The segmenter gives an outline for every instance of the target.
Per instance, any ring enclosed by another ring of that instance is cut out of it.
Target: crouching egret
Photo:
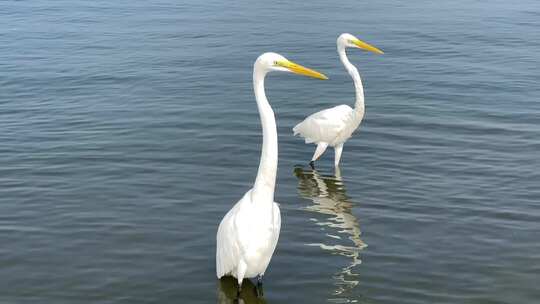
[[[244,278],[258,277],[258,285],[261,286],[263,276],[271,259],[279,237],[281,222],[279,206],[274,200],[274,193],[278,160],[278,145],[276,123],[273,111],[265,95],[264,82],[266,74],[272,71],[286,71],[321,79],[328,79],[325,75],[292,62],[277,53],[265,53],[256,60],[253,71],[253,83],[255,96],[262,126],[263,140],[261,156],[255,183],[222,219],[217,232],[216,271],[217,277],[220,278],[226,275],[231,275],[237,278],[240,290]]]
[[[359,73],[355,66],[351,64],[347,57],[345,49],[348,47],[354,47],[380,54],[384,54],[381,50],[362,41],[350,34],[341,34],[337,40],[337,50],[341,61],[352,78],[354,83],[356,95],[356,100],[354,109],[347,105],[341,105],[320,111],[309,116],[303,121],[293,128],[294,135],[298,134],[304,138],[306,143],[316,143],[317,147],[309,165],[313,166],[315,161],[324,153],[328,146],[334,147],[335,153],[334,166],[338,167],[340,161],[343,145],[351,136],[353,132],[357,129],[363,119],[365,110],[363,86]]]

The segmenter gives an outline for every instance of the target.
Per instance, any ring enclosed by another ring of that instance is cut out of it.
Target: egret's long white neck
[[[355,107],[355,111],[363,113],[365,109],[364,98],[364,92],[361,78],[357,69],[348,59],[344,46],[338,44],[338,53],[341,61],[352,78],[354,83],[355,89],[356,98]]]
[[[274,199],[274,193],[278,161],[278,144],[276,123],[273,111],[265,95],[264,82],[267,71],[255,64],[253,74],[253,79],[254,91],[261,121],[263,136],[263,141],[260,161],[258,171],[252,193],[253,202],[268,202],[272,203]]]

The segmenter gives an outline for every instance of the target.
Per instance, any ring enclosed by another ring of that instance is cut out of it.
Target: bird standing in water
[[[227,275],[231,275],[237,278],[240,291],[244,278],[258,277],[259,290],[262,296],[262,278],[270,261],[278,241],[280,230],[281,222],[279,205],[274,201],[274,196],[278,159],[278,144],[276,124],[274,113],[265,95],[264,82],[267,73],[274,71],[291,72],[321,79],[328,79],[322,74],[294,63],[275,53],[265,53],[256,60],[253,71],[253,79],[254,91],[262,126],[263,141],[260,161],[255,183],[222,219],[217,232],[216,268],[217,278]]]
[[[354,83],[356,95],[356,100],[354,109],[347,105],[341,105],[320,111],[309,116],[305,120],[298,124],[293,129],[294,135],[299,135],[303,137],[306,143],[316,143],[317,147],[309,165],[313,167],[316,160],[324,153],[328,146],[334,147],[335,153],[334,165],[338,168],[343,148],[343,144],[349,139],[360,124],[364,116],[365,111],[364,94],[362,82],[358,70],[348,59],[345,51],[347,47],[359,48],[379,54],[384,54],[381,50],[362,41],[350,34],[340,34],[337,40],[337,50],[341,61],[352,78]]]

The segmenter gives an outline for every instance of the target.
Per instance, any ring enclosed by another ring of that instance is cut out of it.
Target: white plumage
[[[223,218],[219,226],[217,234],[216,263],[216,274],[218,278],[228,275],[236,276],[240,289],[243,279],[257,276],[261,279],[267,268],[277,244],[280,232],[281,222],[279,206],[274,201],[274,195],[278,158],[278,145],[276,123],[273,111],[265,95],[264,82],[266,74],[271,71],[287,71],[322,79],[327,79],[324,75],[296,64],[275,53],[265,53],[258,58],[254,64],[253,77],[254,91],[261,120],[263,135],[263,142],[258,172],[253,188],[246,193]]]
[[[309,116],[303,121],[293,128],[294,135],[299,135],[303,137],[306,143],[314,143],[318,145],[311,161],[311,164],[321,156],[329,145],[335,149],[335,159],[334,163],[336,167],[339,165],[343,144],[349,139],[360,124],[364,116],[365,109],[363,88],[361,79],[357,69],[351,64],[346,55],[345,51],[346,47],[356,47],[382,54],[382,51],[368,44],[349,34],[341,34],[337,40],[337,47],[338,53],[343,64],[353,79],[356,93],[356,100],[354,109],[347,105],[341,105],[320,111]]]
[[[309,116],[302,122],[296,125],[293,129],[295,135],[299,134],[304,138],[306,143],[313,143],[324,142],[333,147],[343,143],[349,138],[356,129],[363,118],[348,105],[340,105],[335,107],[317,112]]]
[[[252,190],[249,190],[244,196],[224,217],[219,226],[217,236],[216,270],[218,279],[225,275],[231,275],[239,279],[245,277],[253,277],[264,274],[276,247],[280,233],[281,221],[279,205],[275,202],[268,203],[262,202],[256,202],[252,200]]]

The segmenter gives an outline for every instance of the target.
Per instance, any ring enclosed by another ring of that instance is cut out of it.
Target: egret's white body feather
[[[295,135],[299,135],[303,137],[306,143],[314,143],[318,144],[322,141],[332,147],[343,144],[348,139],[352,136],[353,132],[357,129],[363,117],[363,113],[359,113],[347,105],[341,105],[320,111],[309,116],[303,121],[295,126],[293,129]]]
[[[262,206],[257,202],[252,201],[252,190],[249,190],[235,205],[225,216],[219,226],[217,236],[216,268],[218,278],[226,275],[239,276],[239,263],[245,263],[245,273],[241,275],[244,277],[254,277],[258,275],[264,275],[277,244],[279,236],[281,223],[280,211],[279,206],[276,202],[266,203]]]

